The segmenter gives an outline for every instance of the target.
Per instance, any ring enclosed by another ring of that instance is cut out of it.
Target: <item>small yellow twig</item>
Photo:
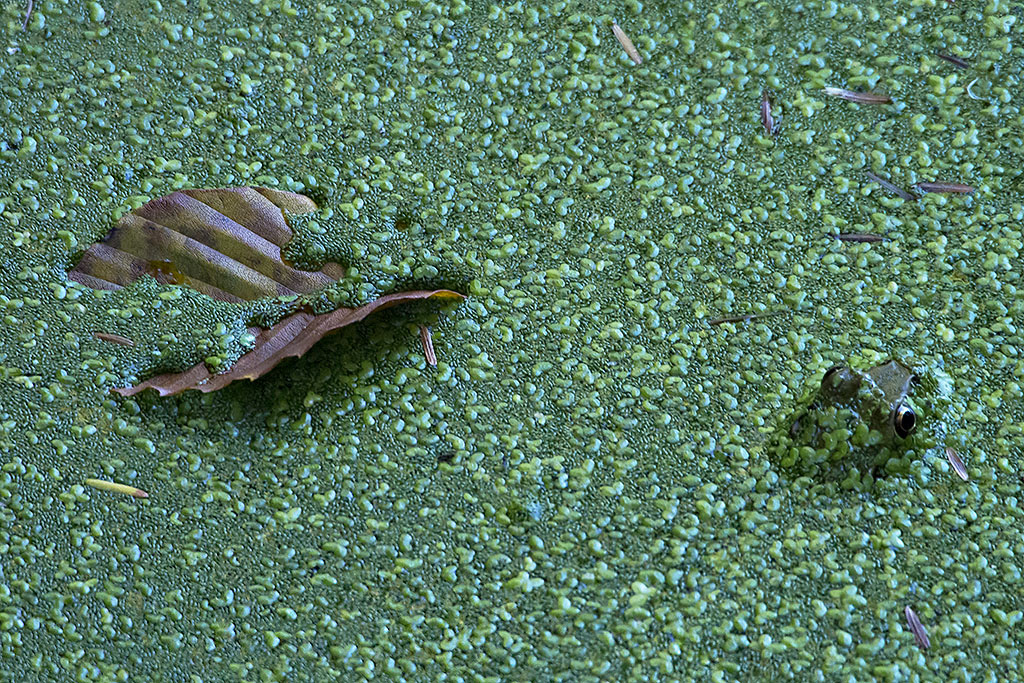
[[[85,483],[90,486],[101,490],[130,495],[137,498],[148,498],[149,494],[142,490],[128,485],[116,483],[104,480],[90,478],[85,480]]]

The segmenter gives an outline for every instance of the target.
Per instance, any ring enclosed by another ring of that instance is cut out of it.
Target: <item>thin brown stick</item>
[[[638,65],[642,64],[642,58],[630,38],[617,24],[613,22],[612,29],[615,36],[634,63]]]
[[[934,182],[922,182],[916,183],[913,187],[921,192],[942,193],[971,194],[976,191],[974,187],[965,184],[950,182],[936,181]]]
[[[23,23],[23,30],[27,30],[31,17],[33,10],[34,5],[33,0],[27,0],[27,8],[25,17]]]
[[[887,104],[892,102],[891,96],[872,93],[862,93],[839,88],[827,87],[822,90],[826,95],[862,104]]]
[[[719,318],[708,320],[707,323],[710,326],[717,326],[726,323],[746,322],[753,319],[769,317],[782,313],[782,311],[773,311],[771,312],[761,313]]]
[[[134,346],[134,341],[126,337],[116,334],[101,332],[94,332],[93,334],[94,338],[107,342],[127,346]]]
[[[936,52],[935,55],[939,58],[952,64],[958,68],[962,69],[966,69],[970,66],[968,62],[960,57],[940,52]]]
[[[829,233],[830,236],[841,241],[859,243],[876,243],[884,241],[887,238],[881,235],[862,233]]]
[[[865,172],[865,174],[868,178],[877,183],[885,189],[907,201],[914,201],[917,199],[912,194],[888,181],[870,172]]]
[[[437,366],[437,360],[432,341],[431,332],[429,327],[424,325],[419,325],[419,329],[421,342],[423,348],[427,363],[432,366]]]
[[[927,650],[930,646],[930,642],[928,634],[914,611],[910,606],[906,606],[904,611],[906,619],[911,630],[919,647]]]

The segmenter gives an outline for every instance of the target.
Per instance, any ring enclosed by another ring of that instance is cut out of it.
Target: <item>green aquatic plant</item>
[[[1020,3],[908,0],[530,2],[105,0],[39,3],[24,33],[22,3],[5,6],[0,86],[0,677],[26,681],[197,679],[219,681],[451,680],[455,681],[1015,680],[1022,649],[1024,438],[1021,269],[1024,173]],[[149,277],[103,292],[64,277],[113,217],[185,188],[258,186],[314,197],[318,210],[293,217],[282,259],[300,271],[344,263],[345,276],[316,294],[233,304]],[[917,429],[906,440],[860,449],[862,463],[824,461],[816,471],[781,465],[763,431],[795,413],[833,365],[867,371],[893,358],[914,370]],[[301,302],[317,314],[365,305],[388,293],[441,288],[466,291],[457,316],[441,316],[431,305],[385,310],[320,342],[284,369],[210,393],[111,395],[110,389],[207,361],[225,370],[249,350],[248,326],[272,327]],[[892,104],[866,104],[825,96],[824,87],[890,96]],[[81,482],[92,478],[139,487],[148,499],[97,491]],[[964,183],[972,193],[914,193],[918,182]],[[438,365],[430,365],[416,333],[430,324]],[[944,448],[954,448],[970,474],[966,481],[952,470]],[[615,37],[617,23],[642,59],[638,65]],[[132,347],[94,338],[94,332],[120,334]],[[847,241],[829,235],[881,235],[884,241]],[[775,132],[761,119],[766,90]],[[866,171],[915,197],[891,192]]]

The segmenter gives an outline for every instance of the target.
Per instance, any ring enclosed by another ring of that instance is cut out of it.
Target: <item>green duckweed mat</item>
[[[0,681],[189,681],[1020,680],[1024,580],[1021,237],[1024,146],[1020,2],[517,2],[35,1],[33,10],[14,0],[2,5],[0,77]],[[134,207],[182,187],[270,186],[314,197],[320,212],[294,220],[289,262],[312,270],[331,260],[349,266],[348,277],[304,304],[325,310],[408,289],[452,288],[470,295],[464,304],[411,303],[345,329],[256,382],[238,382],[216,393],[122,399],[110,391],[200,362],[223,369],[248,350],[250,322],[279,319],[295,302],[224,303],[147,278],[116,292],[98,292],[65,280],[80,254]],[[871,445],[855,425],[831,425],[814,445],[793,441],[788,418],[810,404],[824,372],[837,364],[867,370],[892,357],[914,369],[918,428],[905,442]],[[905,190],[922,181],[964,182],[976,191],[901,199],[864,175],[869,171]],[[891,96],[891,104],[860,104],[825,95],[826,86]],[[127,484],[149,492],[143,500],[85,485],[87,477]],[[416,326],[431,324],[438,366],[426,364]],[[930,648],[919,647],[903,613],[910,606],[929,634]],[[615,20],[643,58],[635,65],[612,34]],[[957,478],[944,453],[950,447],[964,460],[970,480]],[[882,243],[840,242],[836,233],[883,234]],[[764,90],[778,131],[770,136],[760,121]],[[127,336],[134,347],[97,340],[96,332]]]

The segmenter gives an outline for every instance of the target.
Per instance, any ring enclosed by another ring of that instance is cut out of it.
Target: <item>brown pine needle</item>
[[[893,101],[888,95],[883,95],[872,93],[862,93],[839,88],[829,87],[822,89],[826,95],[862,104],[887,104]]]
[[[927,650],[930,646],[930,641],[927,633],[916,614],[910,606],[906,606],[904,612],[911,631],[914,635],[916,641],[919,647]]]
[[[886,238],[880,235],[863,233],[830,233],[831,236],[838,240],[842,241],[858,243],[878,243],[884,241]]]
[[[712,319],[707,321],[708,326],[717,326],[726,323],[746,322],[753,319],[769,317],[782,313],[782,311],[772,311],[770,312],[760,313]]]
[[[908,192],[888,181],[870,172],[865,172],[865,175],[871,180],[877,183],[883,188],[907,201],[914,201],[916,198]]]
[[[142,490],[132,486],[112,482],[104,480],[90,478],[85,480],[86,484],[97,489],[117,493],[127,494],[137,498],[148,498],[149,494]]]
[[[134,341],[126,337],[112,333],[98,332],[93,333],[94,338],[107,342],[127,346],[134,346]]]
[[[624,49],[627,54],[635,64],[640,65],[642,62],[642,58],[628,35],[619,27],[617,23],[613,23],[612,26],[613,33]]]
[[[937,181],[935,182],[922,182],[916,183],[913,187],[922,192],[943,193],[972,194],[975,190],[973,187],[965,184],[950,182]]]
[[[964,481],[969,481],[969,476],[964,464],[954,449],[950,447],[946,447],[945,450],[946,455],[949,462],[956,474]]]
[[[971,65],[965,60],[956,56],[940,52],[936,52],[935,55],[939,58],[950,63],[959,68],[966,69]]]
[[[33,0],[27,0],[27,8],[25,17],[23,23],[23,30],[27,30],[31,17],[33,10]]]
[[[432,341],[430,327],[423,325],[419,325],[420,337],[427,363],[432,366],[437,366],[437,360]]]

